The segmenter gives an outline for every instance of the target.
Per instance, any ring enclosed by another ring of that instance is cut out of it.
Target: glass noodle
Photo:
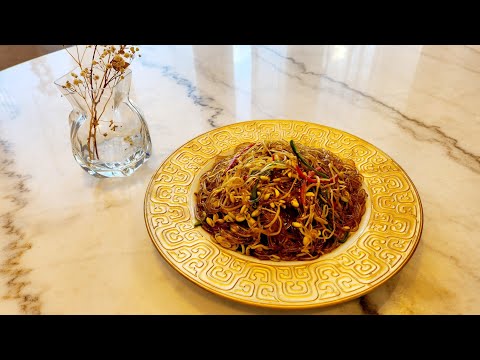
[[[221,246],[261,259],[276,260],[312,260],[331,251],[347,240],[349,235],[357,230],[365,209],[367,195],[362,186],[363,177],[357,170],[352,160],[340,158],[326,149],[310,147],[297,143],[280,140],[240,144],[236,148],[233,155],[216,157],[213,167],[201,176],[199,190],[196,194],[196,215],[198,222]]]

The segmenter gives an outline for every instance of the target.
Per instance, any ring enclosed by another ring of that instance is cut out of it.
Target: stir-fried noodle
[[[357,230],[366,208],[366,193],[362,186],[363,177],[357,170],[353,161],[348,159],[342,159],[325,149],[305,146],[298,143],[282,141],[264,141],[253,143],[244,143],[237,146],[233,156],[218,156],[212,168],[200,177],[200,189],[196,193],[196,216],[201,226],[223,247],[262,259],[277,260],[311,260],[331,251],[345,241],[351,233]]]

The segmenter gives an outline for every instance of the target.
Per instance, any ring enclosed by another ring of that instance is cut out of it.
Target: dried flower
[[[79,67],[80,71],[80,76],[73,71],[70,75],[72,80],[67,80],[63,86],[72,93],[76,93],[82,97],[88,106],[90,113],[90,130],[88,133],[88,146],[89,154],[91,159],[98,159],[98,153],[96,135],[97,137],[97,128],[101,118],[105,110],[107,102],[103,106],[99,106],[102,97],[107,89],[111,90],[119,81],[123,80],[125,71],[132,62],[140,49],[130,45],[87,45],[82,52],[76,45],[75,51],[70,51],[66,48],[67,53],[71,56]],[[85,64],[84,58],[87,51],[91,51],[90,63]],[[110,130],[115,131],[118,126],[110,119]],[[108,100],[112,95],[111,91]],[[102,135],[107,136],[104,132]]]

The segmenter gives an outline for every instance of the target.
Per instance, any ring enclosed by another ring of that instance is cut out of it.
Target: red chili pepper
[[[296,167],[295,167],[298,174],[300,178],[305,179],[303,180],[307,180],[307,177],[303,172],[299,166],[300,165],[296,165]]]
[[[315,173],[313,171],[309,171],[308,175],[305,174],[298,165],[295,166],[296,170],[300,178],[305,180],[310,183],[317,183],[317,179],[316,177],[314,178]],[[319,178],[320,182],[324,182],[335,183],[338,178],[337,174],[330,178]]]
[[[254,142],[246,147],[241,151],[235,155],[229,164],[225,171],[227,171],[234,167],[237,162],[239,157],[242,155],[248,150],[256,144]]]
[[[310,183],[315,183],[317,182],[316,178],[312,178],[311,176],[307,176],[301,169],[298,164],[297,166],[296,164],[296,170],[300,178],[305,180]],[[320,180],[322,180],[321,178]]]
[[[302,205],[305,206],[305,199],[306,187],[306,183],[304,182],[302,182],[301,190],[300,195]]]

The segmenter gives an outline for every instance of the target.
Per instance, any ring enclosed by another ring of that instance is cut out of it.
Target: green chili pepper
[[[314,171],[318,176],[325,178],[329,178],[327,175],[317,170],[312,166],[306,162],[306,161],[299,153],[295,145],[293,140],[290,140],[290,145],[291,147],[293,152],[300,161],[301,162],[310,170]]]

